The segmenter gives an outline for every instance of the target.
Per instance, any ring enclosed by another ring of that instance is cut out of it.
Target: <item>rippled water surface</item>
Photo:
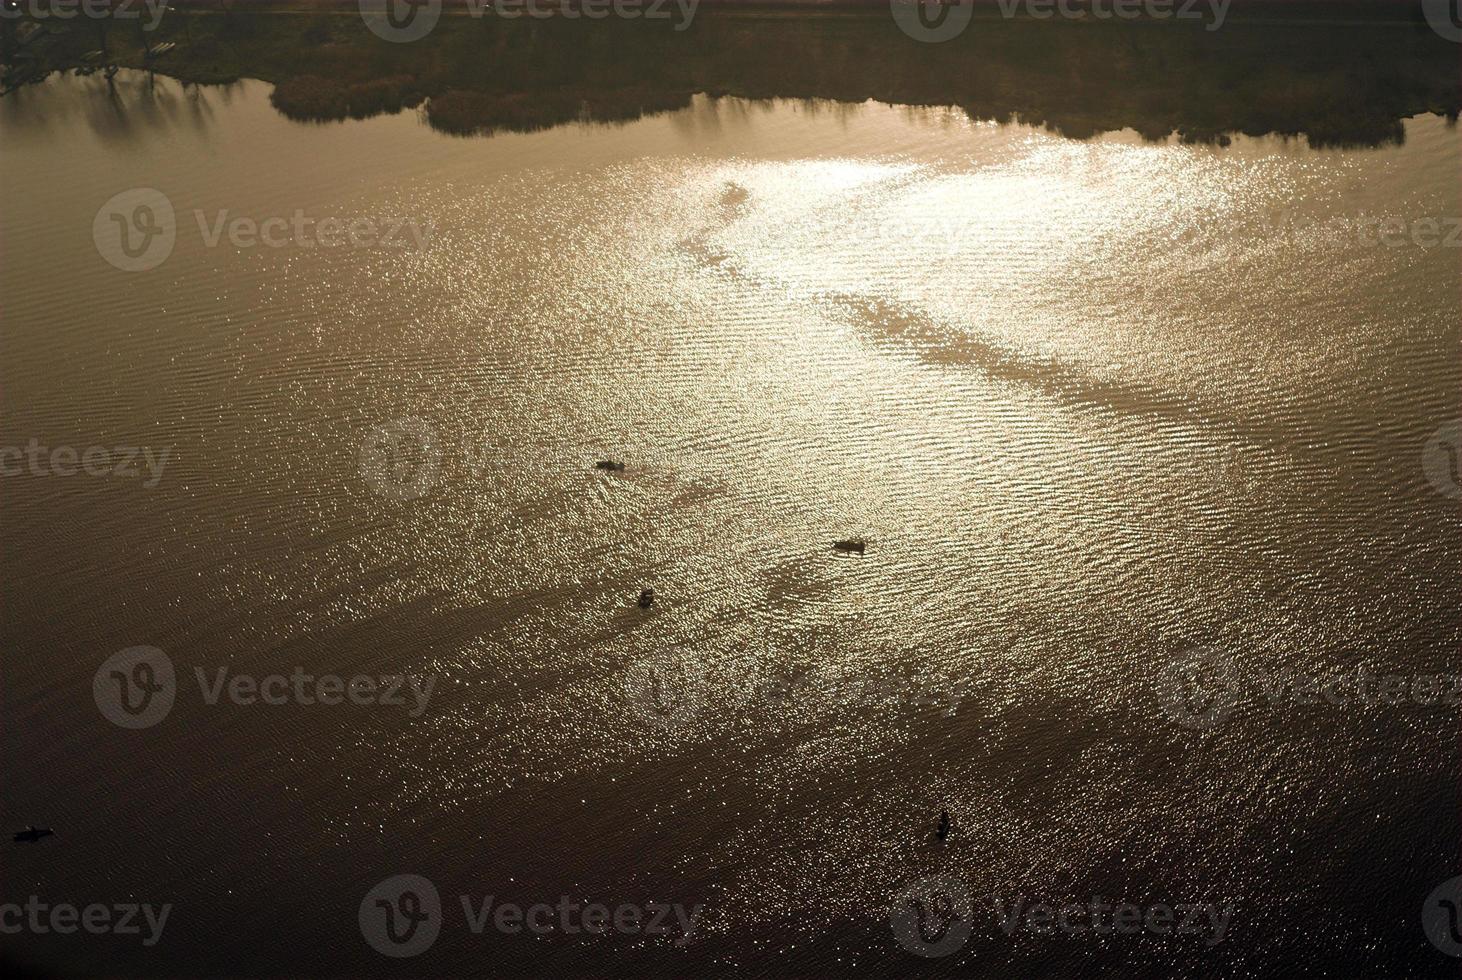
[[[58,78],[0,100],[4,446],[142,446],[169,453],[161,478],[8,476],[3,493],[6,818],[57,827],[57,845],[7,857],[6,892],[177,906],[157,947],[21,936],[19,955],[83,972],[249,973],[321,974],[403,973],[361,942],[360,897],[387,874],[425,874],[443,892],[449,927],[413,971],[506,975],[617,971],[677,976],[712,967],[761,974],[930,971],[957,976],[1272,975],[1263,963],[1312,963],[1318,976],[1429,976],[1437,957],[1417,928],[1421,898],[1456,865],[1457,708],[1274,703],[1260,686],[1281,671],[1439,672],[1455,667],[1459,637],[1457,507],[1426,480],[1422,446],[1458,409],[1459,136],[1440,116],[1411,117],[1397,147],[1314,151],[1301,139],[1238,137],[1227,147],[1146,142],[1127,132],[1082,141],[942,109],[697,97],[689,108],[632,122],[461,140],[432,132],[414,113],[320,126],[278,116],[261,81],[205,90],[124,72],[113,94],[99,78]],[[906,882],[933,872],[961,877],[980,895],[1232,903],[1229,939],[1007,935],[982,911],[962,952],[926,963],[894,942],[887,911]],[[680,902],[705,906],[689,942],[471,934],[455,895],[518,901]],[[437,679],[427,708],[206,705],[193,677],[230,672],[408,673]],[[166,650],[180,672],[178,704],[156,728],[125,732],[96,712],[91,675],[116,650],[146,644]],[[130,274],[105,263],[92,238],[97,209],[127,188],[156,188],[177,212],[176,246],[156,270]],[[401,226],[392,246],[208,245],[221,213]],[[1212,646],[1236,664],[1243,696],[1213,725],[1178,724],[1163,681],[1175,659]],[[1368,244],[1365,219],[1447,219],[1433,246]],[[957,830],[942,848],[927,839],[941,807]],[[844,537],[867,541],[861,557],[832,551]]]

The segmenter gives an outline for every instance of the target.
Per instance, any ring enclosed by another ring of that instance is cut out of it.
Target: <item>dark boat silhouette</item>
[[[598,470],[616,472],[620,472],[625,470],[625,464],[608,460],[597,461],[594,467]]]
[[[853,553],[864,554],[866,545],[863,540],[846,539],[834,542],[833,548],[842,553],[849,554]]]
[[[942,842],[947,838],[951,828],[951,822],[949,812],[944,809],[941,813],[939,822],[936,833],[938,840]]]
[[[652,588],[647,588],[641,591],[638,601],[639,608],[648,609],[654,604],[654,592]]]
[[[49,828],[38,828],[33,826],[29,826],[24,830],[16,833],[13,838],[14,842],[36,842],[45,837],[54,835],[54,831]]]

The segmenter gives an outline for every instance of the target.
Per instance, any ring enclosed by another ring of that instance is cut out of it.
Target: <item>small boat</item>
[[[647,588],[641,591],[638,601],[638,606],[643,609],[648,609],[654,604],[654,590],[651,588]]]
[[[936,834],[939,841],[944,841],[947,837],[951,828],[951,822],[948,810],[942,810]]]
[[[177,48],[177,42],[168,41],[148,49],[145,53],[147,60],[152,60],[167,54],[171,52]]]
[[[13,838],[14,842],[35,842],[45,837],[51,836],[55,833],[50,828],[39,828],[32,826],[28,826],[25,830],[16,833]]]
[[[847,539],[834,542],[834,550],[847,554],[856,553],[861,555],[864,554],[866,545],[862,540]]]
[[[625,464],[618,462],[607,460],[596,461],[595,467],[597,470],[615,472],[620,472],[625,470]]]

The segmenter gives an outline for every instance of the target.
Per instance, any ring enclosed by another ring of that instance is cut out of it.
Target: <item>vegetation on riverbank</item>
[[[362,117],[421,106],[430,125],[455,135],[533,129],[570,121],[617,121],[684,106],[695,92],[963,107],[974,119],[1021,119],[1078,138],[1127,127],[1148,137],[1223,142],[1232,133],[1304,135],[1315,145],[1377,145],[1402,138],[1401,119],[1427,110],[1456,117],[1459,105],[1457,47],[1405,18],[1376,27],[1299,22],[1282,26],[1231,23],[1221,31],[1156,23],[989,19],[946,44],[920,44],[902,34],[883,8],[820,17],[705,9],[685,31],[668,21],[448,17],[420,42],[393,45],[372,35],[360,18],[338,9],[289,14],[234,7],[167,14],[157,30],[72,21],[18,44],[13,20],[0,25],[0,43],[12,82],[34,80],[53,70],[95,70],[98,50],[106,63],[155,69],[200,84],[252,76],[276,83],[275,107],[295,120],[315,122]]]

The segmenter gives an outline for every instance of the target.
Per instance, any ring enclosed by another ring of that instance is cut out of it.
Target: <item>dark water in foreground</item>
[[[1459,670],[1457,464],[1424,447],[1459,411],[1458,132],[1433,114],[1406,119],[1400,145],[1343,150],[1241,135],[1226,149],[1112,134],[1086,142],[939,109],[697,97],[687,109],[615,127],[570,126],[463,141],[432,132],[413,113],[317,127],[282,119],[259,81],[203,91],[124,72],[112,94],[100,79],[54,78],[0,102],[4,447],[138,448],[139,475],[60,476],[54,455],[4,478],[5,826],[50,825],[56,838],[6,852],[3,901],[172,904],[162,936],[7,935],[8,957],[78,975],[685,975],[1214,976],[1449,976],[1455,969],[1420,928],[1427,893],[1458,871],[1456,704],[1423,705],[1431,676]],[[472,932],[458,898],[699,908],[690,937]],[[1225,933],[1101,935],[1002,929],[999,905],[1107,901],[1222,909]],[[406,675],[431,689],[424,705],[208,703],[194,670],[211,682],[232,675]],[[434,884],[446,917],[431,948],[408,960],[383,958],[362,937],[361,903],[382,879],[409,872]],[[93,676],[118,650],[158,647],[176,668],[176,702],[155,725],[129,731],[98,711]],[[910,881],[947,875],[976,896],[964,944],[930,960],[905,952],[889,919]],[[157,190],[176,213],[171,252],[153,269],[130,273],[107,208],[114,194]],[[1290,680],[1355,671],[1406,678],[1406,703],[1294,697]],[[1178,698],[1192,665],[1231,699]],[[943,846],[929,836],[941,807],[956,827]],[[862,557],[832,552],[839,538],[867,540]]]

